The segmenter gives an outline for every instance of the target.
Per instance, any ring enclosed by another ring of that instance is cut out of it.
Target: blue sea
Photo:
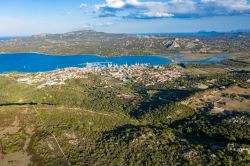
[[[0,41],[3,40],[9,40],[19,38],[28,38],[31,36],[0,36]]]
[[[14,39],[14,37],[0,37],[0,41],[3,40],[7,40]]]
[[[13,54],[0,54],[0,73],[7,72],[43,72],[70,67],[85,67],[89,63],[101,63],[102,66],[108,66],[108,63],[119,66],[126,65],[130,66],[138,64],[157,65],[161,66],[162,65],[166,65],[174,63],[169,59],[164,57],[158,56],[132,56],[110,57],[102,57],[95,55],[82,55],[60,56],[56,56],[34,53],[17,53]],[[230,57],[224,56],[216,55],[206,59],[200,60],[187,60],[179,55],[172,55],[177,61],[177,63],[214,63]]]
[[[61,56],[53,56],[41,54],[33,53],[17,53],[15,54],[0,54],[0,72],[43,72],[50,71],[63,68],[72,67],[85,67],[87,63],[91,63],[102,62],[104,65],[108,63],[112,63],[112,65],[117,65],[119,66],[127,64],[129,66],[138,64],[159,65],[166,65],[171,63],[171,60],[163,57],[157,56],[132,56],[110,57],[102,57],[94,55],[83,55]]]

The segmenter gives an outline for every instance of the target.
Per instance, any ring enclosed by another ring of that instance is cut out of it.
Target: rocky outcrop
[[[180,48],[180,46],[178,42],[180,40],[177,38],[172,41],[167,42],[166,44],[166,48],[169,49]]]

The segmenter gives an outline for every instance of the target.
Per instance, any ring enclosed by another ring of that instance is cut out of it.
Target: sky
[[[0,0],[0,36],[20,36],[44,33],[60,33],[88,29],[105,32],[116,33],[165,33],[188,32],[196,32],[201,30],[212,31],[218,31],[222,32],[240,29],[250,29],[250,0]]]

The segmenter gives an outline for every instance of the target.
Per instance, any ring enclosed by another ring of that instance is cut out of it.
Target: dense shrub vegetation
[[[0,105],[6,109],[15,106],[23,106],[32,112],[26,117],[33,120],[23,123],[23,127],[28,124],[33,124],[35,127],[28,150],[32,157],[32,161],[38,165],[94,165],[250,165],[250,155],[246,152],[250,145],[250,117],[249,113],[233,111],[216,114],[210,114],[211,109],[209,104],[201,109],[196,109],[189,105],[183,105],[184,101],[197,94],[212,90],[225,89],[232,86],[237,86],[243,88],[249,88],[249,72],[235,70],[221,74],[187,74],[170,82],[146,86],[142,84],[122,83],[114,79],[109,81],[109,86],[103,84],[101,76],[90,75],[88,80],[74,79],[67,81],[65,85],[50,86],[40,89],[33,86],[20,83],[4,77],[0,77]],[[0,142],[1,152],[7,154],[21,150],[26,139],[24,129],[20,129],[18,133],[11,135],[6,135]],[[186,65],[185,68],[210,68],[211,64],[205,65]],[[8,120],[11,116],[15,117],[13,112],[10,117],[1,116],[2,125],[6,125],[4,119]],[[221,63],[233,66],[240,62],[230,61]],[[207,89],[201,89],[196,86],[200,84],[206,85]],[[36,108],[39,114],[35,113],[34,108]],[[65,154],[63,156],[60,147]]]

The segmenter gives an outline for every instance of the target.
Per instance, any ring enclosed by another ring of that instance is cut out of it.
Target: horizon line
[[[194,32],[189,31],[185,32],[154,32],[136,33],[130,33],[122,32],[118,33],[110,32],[98,31],[89,29],[87,30],[82,29],[84,30],[66,31],[68,32],[56,33],[45,33],[47,32],[34,34],[26,35],[0,35],[1,38],[7,38],[20,37],[20,38],[36,36],[36,35],[40,35],[44,34],[49,35],[63,34],[75,32],[86,31],[90,31],[103,33],[112,34],[127,34],[136,35],[156,34],[187,34],[204,33],[235,33],[246,32],[250,32],[250,29],[237,29],[229,31],[217,31],[213,30],[209,31],[205,30],[193,31]]]

